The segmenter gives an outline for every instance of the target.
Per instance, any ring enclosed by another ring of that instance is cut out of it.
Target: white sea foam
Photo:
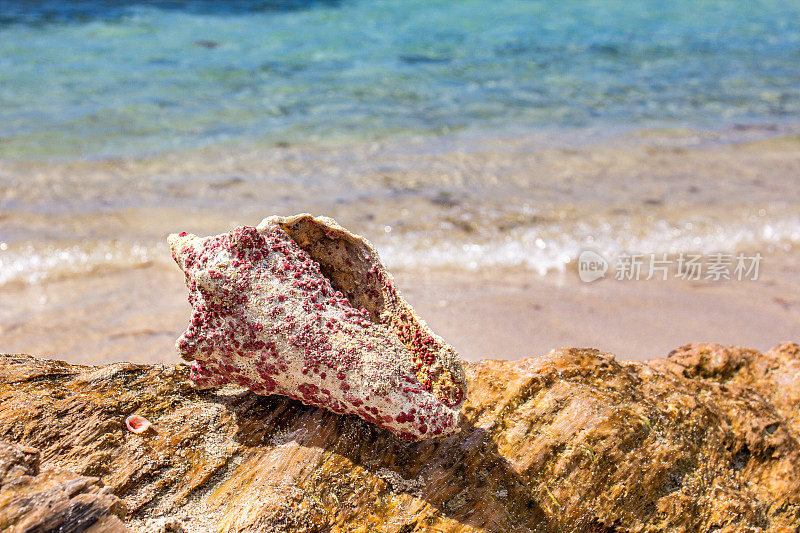
[[[750,223],[738,225],[724,225],[690,222],[674,225],[661,220],[640,231],[634,231],[625,225],[606,222],[596,226],[581,222],[568,229],[561,225],[520,228],[507,234],[490,237],[481,236],[470,242],[444,242],[432,243],[426,236],[416,235],[384,239],[376,243],[384,261],[390,268],[461,268],[472,270],[487,268],[522,268],[544,275],[550,272],[562,272],[576,260],[582,250],[589,249],[596,251],[612,262],[622,253],[661,254],[697,253],[704,254],[721,253],[787,251],[800,245],[800,216],[790,219],[767,223]]]
[[[145,245],[140,243],[97,242],[89,244],[76,244],[68,246],[46,245],[37,246],[27,245],[19,247],[7,244],[0,246],[0,286],[13,283],[34,284],[49,280],[98,272],[142,266],[150,263],[156,257],[168,253],[166,246],[161,244]]]
[[[621,253],[659,254],[760,252],[764,255],[777,251],[787,251],[800,246],[800,216],[768,221],[759,220],[738,224],[720,224],[709,221],[697,221],[672,224],[662,220],[646,225],[604,221],[597,224],[579,222],[520,227],[502,234],[477,236],[469,240],[448,239],[446,232],[432,238],[429,234],[392,232],[374,241],[385,263],[392,269],[454,268],[474,271],[485,268],[517,268],[535,272],[541,275],[565,271],[586,248],[596,251],[613,263]],[[164,243],[126,243],[110,241],[61,246],[53,245],[33,245],[17,246],[0,242],[0,286],[16,283],[34,284],[56,279],[138,267],[154,263],[171,264],[169,250]]]

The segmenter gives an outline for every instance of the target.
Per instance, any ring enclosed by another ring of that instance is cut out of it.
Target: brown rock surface
[[[0,531],[39,532],[57,531],[64,533],[81,531],[104,532],[129,532],[120,519],[125,517],[126,510],[123,502],[101,485],[96,477],[80,476],[68,471],[39,470],[39,453],[37,449],[0,441]]]
[[[590,349],[555,350],[546,356],[515,361],[485,361],[468,366],[470,397],[465,406],[461,433],[441,439],[409,444],[354,416],[343,417],[281,397],[260,397],[241,389],[195,390],[186,385],[187,366],[117,364],[104,367],[86,367],[22,356],[0,356],[0,438],[18,445],[3,452],[2,528],[24,523],[8,503],[22,484],[34,497],[49,498],[54,491],[44,472],[60,472],[60,488],[78,478],[82,494],[59,488],[67,502],[86,497],[109,502],[92,477],[96,477],[127,505],[126,525],[133,530],[188,531],[658,531],[797,531],[800,526],[800,345],[786,342],[764,354],[745,349],[708,344],[686,345],[662,360],[624,363]],[[153,428],[140,436],[125,430],[124,419],[135,412],[153,422]],[[43,471],[37,474],[30,448],[40,450]]]

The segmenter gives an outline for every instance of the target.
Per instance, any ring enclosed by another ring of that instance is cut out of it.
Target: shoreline
[[[111,165],[125,165],[132,168],[163,164],[180,169],[176,162],[189,159],[204,165],[194,170],[224,169],[225,163],[247,161],[253,156],[268,153],[337,156],[379,151],[403,155],[417,155],[448,152],[453,150],[480,151],[489,143],[525,144],[538,150],[553,149],[578,150],[609,146],[640,146],[652,143],[689,147],[710,147],[795,137],[800,135],[800,121],[790,119],[760,118],[702,123],[683,121],[666,122],[616,123],[612,122],[578,125],[538,124],[510,124],[503,126],[485,125],[443,132],[431,131],[406,131],[369,138],[354,137],[333,137],[300,141],[276,141],[257,137],[223,140],[192,146],[126,153],[93,155],[84,151],[50,156],[34,154],[20,157],[0,157],[0,164],[27,168],[45,166],[79,167],[89,169]]]
[[[764,351],[782,341],[797,341],[797,326],[800,322],[800,281],[792,275],[800,264],[798,254],[780,254],[766,258],[758,281],[620,281],[609,279],[584,284],[574,272],[543,277],[531,272],[475,272],[432,270],[413,272],[402,270],[393,272],[399,290],[425,321],[467,360],[510,359],[544,355],[554,348],[592,347],[616,356],[620,360],[644,360],[663,356],[689,342],[714,342],[737,345]],[[0,351],[63,359],[71,363],[102,364],[123,360],[146,363],[167,363],[179,360],[173,344],[188,322],[190,314],[183,278],[177,268],[169,269],[152,265],[140,268],[50,282],[43,285],[0,288],[1,299],[15,303],[0,313]]]
[[[92,363],[126,360],[163,361],[174,358],[172,344],[188,318],[183,282],[164,244],[167,233],[184,230],[201,235],[216,234],[242,224],[256,225],[266,215],[305,212],[328,216],[374,242],[402,291],[433,328],[471,360],[487,357],[519,358],[561,346],[589,345],[615,353],[622,359],[661,356],[685,342],[705,340],[767,349],[779,341],[796,340],[800,294],[797,279],[800,240],[800,137],[743,132],[760,138],[720,144],[718,135],[700,132],[639,130],[576,149],[560,147],[537,132],[511,139],[499,136],[468,142],[448,136],[434,146],[365,144],[356,149],[305,150],[299,147],[204,154],[183,160],[176,155],[152,161],[119,160],[21,164],[0,160],[0,268],[17,270],[0,285],[0,300],[11,303],[0,310],[0,351],[60,357],[73,361],[92,352]],[[696,286],[686,282],[602,282],[582,284],[573,266],[578,250],[590,248],[612,257],[622,252],[745,251],[765,254],[769,282]],[[482,323],[491,323],[490,334],[482,334]]]
[[[668,121],[617,122],[607,121],[577,125],[508,123],[502,126],[486,124],[443,131],[429,130],[387,132],[373,137],[343,136],[314,137],[310,140],[277,140],[255,136],[211,141],[198,144],[152,150],[93,154],[82,150],[71,153],[45,155],[34,153],[17,157],[0,157],[0,163],[23,166],[54,165],[78,165],[99,166],[118,164],[147,165],[191,159],[198,161],[233,155],[240,159],[254,153],[275,152],[290,152],[308,154],[329,154],[357,152],[364,150],[385,150],[408,154],[449,151],[455,147],[481,150],[487,141],[518,142],[535,143],[536,149],[585,149],[604,145],[645,144],[653,141],[661,143],[670,142],[683,146],[707,147],[752,142],[800,135],[800,120],[772,117],[734,120],[716,120],[704,123],[697,123],[686,120]]]

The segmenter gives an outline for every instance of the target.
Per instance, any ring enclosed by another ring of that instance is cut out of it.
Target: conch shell
[[[290,217],[271,216],[256,227],[239,227],[226,234],[203,238],[185,233],[168,236],[174,259],[184,271],[193,309],[192,322],[175,345],[183,358],[194,361],[190,379],[197,387],[211,387],[235,382],[259,394],[279,394],[341,414],[355,414],[408,440],[419,440],[458,432],[460,409],[468,392],[463,366],[455,350],[434,333],[401,296],[370,242],[342,228],[332,219],[303,214]]]

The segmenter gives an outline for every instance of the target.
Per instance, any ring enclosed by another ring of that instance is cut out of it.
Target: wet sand
[[[394,272],[398,287],[429,325],[470,361],[487,358],[510,359],[543,354],[556,347],[591,347],[614,354],[621,359],[645,359],[664,356],[672,349],[688,342],[710,341],[766,350],[783,340],[800,340],[800,258],[795,254],[767,258],[757,281],[619,281],[609,278],[590,283],[581,282],[575,272],[543,277],[531,272],[493,272],[473,273],[449,271]],[[82,363],[105,363],[121,360],[148,362],[171,362],[179,360],[172,344],[188,323],[190,312],[182,276],[177,270],[152,266],[92,276],[77,282],[71,279],[14,289],[0,288],[3,301],[12,303],[0,310],[2,352],[22,352]],[[126,299],[120,295],[132,290]]]
[[[407,298],[432,327],[468,359],[519,357],[540,354],[561,346],[591,346],[629,359],[662,356],[685,342],[712,341],[766,349],[781,341],[800,338],[800,138],[772,128],[741,128],[728,131],[644,130],[605,135],[586,131],[576,136],[538,133],[322,147],[254,147],[226,152],[220,148],[144,159],[55,162],[0,160],[0,352],[21,352],[88,363],[177,360],[172,344],[186,324],[189,312],[183,279],[163,243],[168,232],[220,233],[240,224],[257,224],[264,215],[303,212],[328,215],[374,242]],[[765,256],[759,281],[725,282],[579,280],[574,265],[576,251],[587,246],[612,255],[622,250],[676,253],[693,249],[759,252]]]
[[[592,347],[615,355],[620,359],[644,360],[668,355],[669,351],[689,342],[715,342],[767,350],[781,341],[800,339],[800,281],[797,258],[776,257],[759,281],[619,281],[607,279],[587,284],[580,281],[574,271],[554,280],[533,275],[480,276],[472,277],[445,275],[416,277],[403,274],[397,277],[407,297],[437,332],[445,337],[470,361],[485,358],[512,359],[543,354],[557,347]]]

